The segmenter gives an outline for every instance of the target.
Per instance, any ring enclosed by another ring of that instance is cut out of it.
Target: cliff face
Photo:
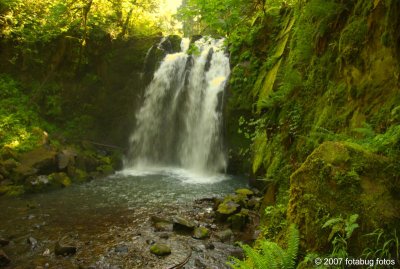
[[[255,40],[249,45],[243,45],[239,53],[232,57],[233,68],[230,89],[230,97],[226,113],[228,117],[228,144],[234,145],[230,148],[231,157],[234,162],[241,158],[251,160],[248,166],[253,178],[262,178],[266,186],[275,189],[276,205],[291,205],[288,220],[299,225],[302,232],[311,227],[309,221],[302,219],[301,214],[311,216],[308,212],[320,212],[309,219],[320,229],[329,218],[339,215],[362,214],[362,207],[340,207],[337,202],[344,192],[331,182],[342,175],[345,182],[348,173],[359,179],[360,188],[347,196],[348,202],[365,197],[365,183],[370,190],[385,190],[383,195],[394,204],[398,204],[399,198],[394,194],[398,188],[400,176],[400,94],[399,63],[400,34],[396,29],[400,28],[400,4],[396,1],[333,1],[311,0],[302,2],[293,7],[283,6],[278,14],[266,16]],[[317,155],[326,149],[324,142],[339,146],[350,143],[358,149],[340,164],[331,164]],[[376,217],[368,216],[361,219],[370,232],[381,225],[377,222],[371,221]],[[315,242],[307,247],[317,250],[324,245],[307,238],[308,242]],[[316,210],[316,203],[303,202],[312,197],[317,198],[321,211]],[[329,190],[330,195],[328,200],[323,199],[322,189]],[[377,205],[374,210],[384,212],[387,205]],[[398,223],[398,217],[391,214],[389,223]],[[296,210],[298,202],[302,203],[302,212]],[[371,158],[384,160],[374,164]],[[274,220],[269,219],[265,224],[271,226]],[[326,166],[330,172],[320,174]],[[321,188],[308,188],[315,183]],[[383,183],[386,177],[392,184]],[[361,163],[354,160],[366,159]],[[314,162],[321,162],[320,167]]]
[[[79,40],[66,36],[60,37],[45,44],[31,44],[29,50],[20,47],[6,40],[1,41],[0,60],[9,64],[0,66],[0,73],[10,76],[19,83],[22,90],[29,98],[32,105],[39,106],[39,114],[51,123],[55,124],[61,131],[71,130],[68,136],[77,140],[84,139],[91,139],[96,141],[124,146],[128,139],[129,131],[132,127],[134,118],[132,115],[140,102],[143,89],[141,74],[144,70],[143,66],[147,52],[154,43],[162,38],[158,36],[112,40],[106,37],[102,40],[90,41],[83,49]]]

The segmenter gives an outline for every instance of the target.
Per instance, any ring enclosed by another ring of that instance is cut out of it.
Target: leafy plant
[[[287,247],[285,250],[276,243],[263,239],[259,241],[259,248],[253,248],[247,245],[241,245],[246,255],[246,259],[242,261],[234,257],[231,262],[228,263],[228,265],[235,269],[266,269],[273,268],[290,269],[295,268],[296,260],[298,251],[299,241],[300,238],[298,229],[292,224],[289,228],[289,232],[287,240]]]
[[[360,226],[356,223],[359,216],[358,214],[353,214],[346,219],[341,218],[343,217],[338,217],[330,219],[321,227],[324,228],[331,228],[331,231],[328,240],[332,242],[333,247],[332,256],[339,258],[346,258],[348,255],[347,246],[348,242],[354,231]]]
[[[400,245],[396,230],[391,233],[386,233],[381,227],[370,233],[363,236],[371,241],[371,246],[363,250],[362,257],[365,259],[378,259],[376,258],[385,259],[396,259],[398,265],[400,261]],[[380,268],[375,265],[374,268]]]

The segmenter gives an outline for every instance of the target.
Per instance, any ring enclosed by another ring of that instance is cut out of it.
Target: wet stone
[[[174,231],[182,232],[186,232],[190,233],[194,230],[195,226],[195,223],[182,217],[178,216],[177,215],[174,219],[173,228]]]
[[[61,245],[60,242],[57,242],[55,246],[55,255],[57,255],[66,256],[75,254],[77,250],[75,246]]]
[[[207,228],[203,227],[198,227],[194,229],[194,232],[192,237],[196,239],[204,239],[208,237],[209,237],[209,230]]]
[[[165,256],[171,254],[171,250],[169,246],[165,244],[156,243],[150,247],[150,252],[156,255],[161,256]]]
[[[173,229],[173,224],[168,222],[157,222],[153,225],[156,231],[172,231]]]
[[[128,246],[124,245],[119,245],[115,247],[114,251],[117,253],[128,253]]]
[[[221,242],[225,242],[230,240],[233,235],[233,233],[231,229],[226,229],[228,230],[225,230],[215,233],[215,235]]]
[[[31,237],[30,236],[27,240],[27,243],[31,246],[31,250],[35,250],[33,249],[37,248],[38,244],[38,242],[35,238]]]

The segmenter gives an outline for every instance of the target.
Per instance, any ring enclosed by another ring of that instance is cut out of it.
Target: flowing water
[[[187,52],[189,46],[187,38],[182,41],[182,52],[167,54],[161,63],[145,93],[143,105],[136,115],[136,127],[131,139],[131,151],[124,166],[141,169],[145,167],[164,166],[171,166],[180,167],[199,174],[212,174],[226,170],[226,163],[221,135],[223,96],[226,82],[230,74],[229,59],[224,51],[223,40],[216,40],[209,38],[202,38],[190,46],[193,52],[190,56]]]
[[[52,192],[28,195],[16,198],[0,197],[0,238],[10,239],[10,244],[3,249],[13,261],[8,268],[35,268],[39,266],[47,268],[168,268],[184,260],[190,248],[194,248],[189,268],[197,268],[194,264],[196,257],[207,253],[204,247],[207,241],[193,239],[189,236],[184,236],[169,232],[168,239],[160,239],[161,233],[154,230],[150,220],[151,216],[173,217],[178,215],[193,220],[198,219],[202,225],[212,225],[206,220],[200,220],[198,216],[204,217],[211,212],[211,205],[197,206],[194,200],[209,197],[222,196],[232,192],[236,188],[243,186],[243,180],[227,177],[216,177],[206,178],[191,174],[184,170],[174,169],[155,170],[146,171],[130,170],[122,171],[111,177],[102,179]],[[229,246],[216,242],[215,249],[208,254],[210,264],[215,264],[216,268],[225,268],[224,262],[229,254]],[[54,255],[54,244],[61,239],[77,247],[77,253],[69,257],[60,257]],[[169,244],[172,248],[172,254],[162,260],[149,252],[151,242],[161,242]],[[27,240],[32,236],[38,243],[33,247]]]

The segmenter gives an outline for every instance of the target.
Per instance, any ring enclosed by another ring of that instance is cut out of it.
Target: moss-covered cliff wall
[[[282,5],[279,11],[267,13],[264,18],[256,18],[253,24],[259,28],[251,39],[231,44],[232,75],[226,112],[228,125],[227,131],[232,163],[242,160],[243,168],[255,179],[261,179],[267,192],[270,207],[264,219],[267,236],[279,238],[279,232],[287,221],[297,224],[305,241],[304,248],[327,251],[328,238],[322,243],[315,240],[314,235],[329,234],[329,230],[322,230],[323,223],[338,215],[347,216],[357,213],[361,215],[362,234],[384,226],[390,230],[399,225],[399,214],[391,214],[384,225],[377,214],[371,216],[362,212],[369,212],[363,205],[369,204],[371,212],[385,212],[387,206],[398,207],[399,198],[397,194],[400,178],[400,78],[400,33],[400,5],[398,1],[362,1],[310,0],[297,2],[293,5]],[[339,155],[338,147],[348,147],[346,143],[351,143],[352,153],[338,163],[333,163],[317,155],[323,151],[327,154]],[[362,200],[368,196],[385,201],[379,204]],[[370,194],[375,189],[380,199]],[[328,140],[339,144],[325,144]],[[338,145],[328,149],[325,145]],[[287,205],[290,211],[286,215]],[[354,192],[348,193],[354,187]],[[352,207],[353,201],[357,206]]]

